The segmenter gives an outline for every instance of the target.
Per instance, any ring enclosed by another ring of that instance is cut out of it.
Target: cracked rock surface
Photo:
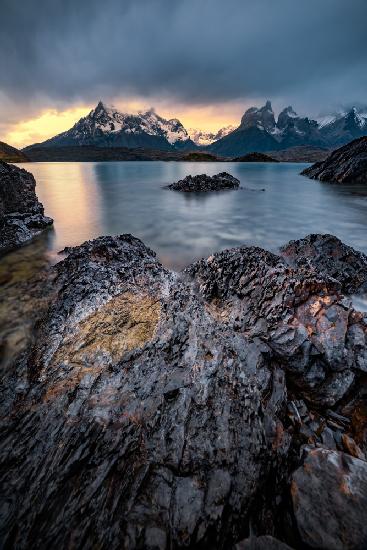
[[[1,538],[6,548],[194,548],[265,548],[263,539],[272,537],[273,548],[311,548],[314,542],[302,518],[318,485],[317,474],[308,479],[304,450],[332,452],[353,464],[358,461],[358,476],[364,475],[366,444],[365,392],[367,365],[366,343],[367,319],[343,295],[342,283],[324,265],[319,271],[298,260],[293,262],[255,247],[240,247],[219,253],[195,263],[178,275],[162,267],[153,251],[131,235],[100,238],[66,250],[67,257],[50,270],[47,303],[34,312],[35,332],[27,348],[7,368],[1,396],[2,421],[0,426],[1,502]],[[338,526],[350,508],[350,499],[338,481],[345,463],[338,458],[330,470],[326,491],[339,500],[331,512]],[[313,536],[319,541],[338,540],[338,532],[323,533],[329,526],[315,523]],[[296,482],[301,497],[296,503],[291,489]],[[350,532],[351,548],[358,548],[359,540]],[[364,503],[366,487],[362,484],[360,502]],[[355,523],[351,522],[343,535],[345,540]],[[251,544],[258,538],[258,546],[246,546],[249,535]],[[292,245],[299,252],[303,244]]]

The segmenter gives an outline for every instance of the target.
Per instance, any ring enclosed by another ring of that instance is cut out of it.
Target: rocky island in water
[[[216,191],[232,189],[239,189],[240,181],[229,173],[225,172],[222,172],[211,177],[205,174],[193,176],[189,175],[185,177],[185,178],[167,186],[166,188],[173,191],[190,192],[201,192]]]
[[[278,255],[254,246],[243,246],[219,252],[176,273],[164,268],[151,249],[129,234],[112,237],[101,237],[64,251],[65,257],[35,281],[22,281],[19,291],[34,301],[28,313],[31,330],[20,352],[11,356],[11,338],[0,346],[7,359],[0,388],[1,531],[4,548],[207,549],[362,549],[367,547],[367,404],[367,316],[354,308],[350,296],[367,291],[367,257],[331,235],[311,235],[283,246]],[[50,222],[36,198],[33,179],[26,172],[1,163],[2,182],[9,190],[21,185],[25,191],[2,209],[17,215],[18,227],[31,217],[39,229]],[[218,181],[238,189],[239,181],[224,173],[211,178],[198,176],[178,182],[184,191],[197,181],[202,191]],[[10,238],[6,229],[1,242],[22,244],[17,231]]]

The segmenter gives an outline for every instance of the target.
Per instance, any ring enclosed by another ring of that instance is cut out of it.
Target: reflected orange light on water
[[[41,202],[47,204],[47,214],[55,219],[56,246],[75,245],[79,244],[83,241],[101,235],[103,231],[100,212],[100,194],[93,169],[91,164],[87,163],[82,164],[72,163],[47,163],[35,164],[27,164],[27,169],[35,176],[37,183],[37,192]],[[59,240],[59,234],[63,234],[63,241]]]

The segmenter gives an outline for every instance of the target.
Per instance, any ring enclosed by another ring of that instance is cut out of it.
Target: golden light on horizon
[[[87,115],[95,105],[83,105],[60,111],[56,109],[48,109],[40,113],[38,117],[20,121],[11,127],[3,139],[6,143],[20,149],[28,145],[44,141],[71,128],[79,119]],[[225,126],[238,124],[243,110],[239,105],[212,105],[206,106],[166,105],[156,101],[156,110],[158,114],[167,119],[172,118],[178,118],[186,129],[199,129],[206,132],[214,132]],[[123,112],[135,113],[149,109],[149,105],[145,102],[137,100],[110,102]]]
[[[21,148],[34,143],[41,142],[71,128],[79,119],[87,114],[92,109],[87,106],[81,106],[68,109],[63,111],[59,111],[55,109],[49,109],[41,113],[40,116],[27,120],[18,122],[8,133],[4,138],[5,142],[17,148]]]

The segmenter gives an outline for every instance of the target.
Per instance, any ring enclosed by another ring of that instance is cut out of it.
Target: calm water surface
[[[30,244],[0,259],[0,368],[7,368],[18,354],[28,346],[33,330],[32,311],[40,305],[30,289],[44,268],[62,257],[57,253],[67,245],[75,245],[98,236],[131,233],[140,238],[155,251],[166,266],[173,269],[181,269],[195,259],[207,256],[216,251],[243,244],[253,244],[276,252],[279,246],[292,239],[298,239],[312,232],[331,233],[358,249],[367,252],[367,190],[362,187],[322,184],[298,175],[304,165],[294,164],[190,163],[163,162],[111,162],[107,163],[30,163],[25,166],[37,179],[37,194],[44,205],[46,213],[54,218],[54,228],[38,237]],[[244,190],[198,194],[183,194],[166,190],[161,187],[190,174],[206,173],[211,175],[225,170],[239,178]],[[352,298],[357,309],[367,311],[367,296]]]
[[[277,164],[146,162],[63,163],[30,163],[25,166],[36,178],[38,195],[45,207],[46,214],[54,218],[54,230],[32,246],[38,256],[42,247],[48,256],[53,256],[65,246],[77,244],[100,235],[131,233],[155,250],[163,263],[170,268],[179,269],[196,259],[226,248],[244,244],[254,244],[273,251],[291,239],[296,239],[312,232],[331,233],[360,250],[367,252],[367,191],[361,186],[342,186],[315,182],[298,174],[307,165],[283,163]],[[192,174],[206,173],[212,175],[221,171],[227,171],[239,178],[244,189],[237,191],[226,191],[215,193],[183,194],[166,190],[162,186]],[[17,257],[32,253],[28,251],[17,251]]]

